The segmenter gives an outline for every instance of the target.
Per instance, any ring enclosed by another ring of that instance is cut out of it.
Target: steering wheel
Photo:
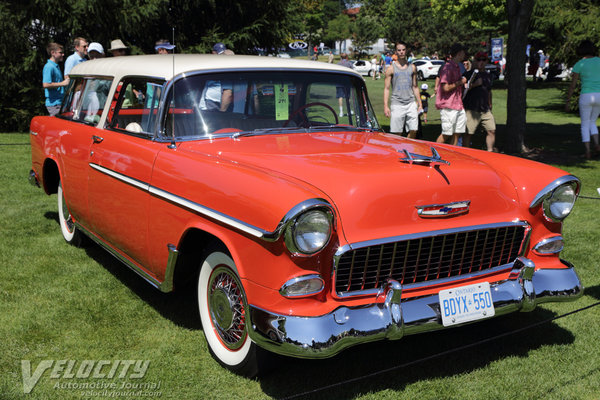
[[[320,102],[314,102],[308,103],[303,105],[298,108],[291,114],[289,118],[282,126],[286,128],[290,121],[298,114],[304,110],[309,107],[316,106],[320,106],[324,107],[330,111],[334,116],[335,120],[335,124],[339,124],[338,116],[334,109],[328,105],[324,103]],[[304,122],[308,123],[309,122],[305,114],[301,114]]]

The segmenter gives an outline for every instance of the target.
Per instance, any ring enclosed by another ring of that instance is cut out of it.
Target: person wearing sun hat
[[[110,47],[108,51],[110,51],[114,57],[121,56],[126,56],[128,47],[120,40],[122,39],[116,39],[111,41],[111,49]]]
[[[155,50],[157,54],[168,54],[173,53],[173,51],[176,46],[172,44],[167,40],[163,39],[161,39],[155,42]]]

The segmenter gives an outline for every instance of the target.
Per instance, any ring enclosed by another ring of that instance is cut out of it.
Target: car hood
[[[263,169],[271,174],[278,174],[317,189],[335,206],[344,236],[349,243],[391,237],[409,233],[424,232],[461,226],[513,221],[519,219],[522,209],[513,183],[482,161],[444,146],[436,147],[441,159],[450,163],[435,166],[404,161],[406,152],[431,157],[433,144],[380,133],[349,133],[345,132],[254,136],[213,142],[219,149],[217,157]],[[446,204],[469,200],[470,208],[467,214],[452,217],[422,218],[417,213],[417,206]]]

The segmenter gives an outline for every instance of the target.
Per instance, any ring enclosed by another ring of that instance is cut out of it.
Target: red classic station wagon
[[[197,289],[199,314],[211,354],[224,366],[244,375],[256,375],[264,350],[302,358],[327,358],[353,345],[461,325],[519,311],[530,311],[543,302],[572,300],[581,296],[583,287],[572,265],[558,256],[563,248],[562,222],[571,211],[580,188],[579,179],[553,167],[505,155],[408,139],[384,133],[376,120],[362,77],[348,68],[323,63],[262,57],[195,55],[115,57],[78,64],[71,72],[71,81],[58,117],[35,117],[31,123],[32,165],[30,182],[41,186],[47,194],[57,194],[60,228],[67,243],[79,245],[85,234],[162,292],[177,290],[191,282]]]

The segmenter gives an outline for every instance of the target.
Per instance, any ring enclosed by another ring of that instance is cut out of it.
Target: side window
[[[114,97],[113,102],[116,100],[116,107],[114,113],[109,117],[108,126],[114,129],[135,133],[144,133],[149,134],[153,133],[157,116],[160,96],[161,96],[164,82],[156,80],[150,80],[142,78],[130,78],[122,81],[119,85]]]
[[[99,120],[104,108],[109,90],[113,79],[101,78],[87,78],[77,77],[72,79],[63,102],[60,117],[92,124],[96,124]]]
[[[109,91],[112,83],[112,79],[96,78],[91,79],[86,79],[84,85],[81,96],[81,105],[79,109],[79,119],[91,124],[97,124],[101,116],[104,109]]]
[[[83,86],[83,78],[79,77],[70,80],[69,86],[65,95],[59,115],[64,118],[76,120],[80,119],[79,118],[79,113],[78,111],[79,101],[81,97],[81,93]]]

